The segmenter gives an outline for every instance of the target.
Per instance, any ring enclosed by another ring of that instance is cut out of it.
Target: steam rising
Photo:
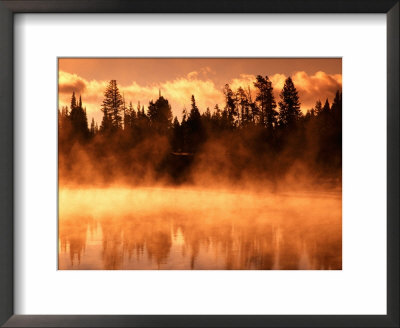
[[[197,80],[211,72],[191,71],[187,77],[164,83],[167,95],[148,102],[147,111],[140,102],[136,108],[125,100],[125,95],[133,96],[138,86],[135,82],[121,94],[115,79],[108,82],[88,81],[75,74],[60,73],[60,96],[73,91],[69,108],[64,106],[59,111],[58,167],[59,185],[59,269],[65,269],[342,269],[341,200],[342,158],[342,113],[341,74],[333,76],[320,72],[310,76],[301,71],[294,75],[300,91],[299,95],[291,77],[277,74],[270,77],[243,75],[233,82],[237,89],[232,90],[227,83],[221,93],[210,80]],[[98,127],[94,119],[88,124],[87,110],[76,90],[92,90],[89,102],[103,95],[101,106],[102,121]],[[172,99],[191,96],[191,110],[183,110],[180,121],[167,98],[168,93]],[[300,93],[307,101],[323,92],[327,97],[324,105],[319,101],[306,114],[301,111]],[[193,93],[200,90],[204,94],[200,104],[211,100],[216,107],[200,111]],[[253,90],[241,88],[243,81],[252,81]],[[332,105],[327,99],[334,94]],[[221,98],[225,106],[218,107]]]
[[[97,189],[64,189],[60,191],[60,247],[59,269],[341,269],[341,231],[340,194],[334,193],[275,194],[265,193],[214,191],[208,189],[183,187],[185,188],[143,188],[131,189],[119,188]]]

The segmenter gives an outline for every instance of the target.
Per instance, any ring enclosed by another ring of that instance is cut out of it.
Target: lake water
[[[105,189],[59,189],[59,270],[105,270],[170,269],[248,270],[257,269],[266,270],[327,269],[338,270],[342,269],[342,234],[341,193],[329,192],[278,194],[257,191],[239,192],[190,188],[109,188]]]

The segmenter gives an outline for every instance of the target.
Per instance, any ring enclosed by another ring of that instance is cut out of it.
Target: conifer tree
[[[191,98],[191,110],[189,114],[188,121],[196,122],[200,122],[200,118],[201,116],[198,107],[197,107],[194,95],[192,95]]]
[[[172,120],[172,112],[171,107],[167,99],[160,95],[156,102],[150,101],[148,109],[148,115],[152,128],[159,133],[166,134],[168,130],[171,126]]]
[[[182,127],[180,124],[176,116],[175,117],[173,122],[173,126],[172,143],[172,148],[174,151],[181,152],[183,149],[183,142],[184,144]]]
[[[122,118],[121,113],[123,110],[123,98],[119,91],[116,80],[110,80],[110,81],[104,93],[104,99],[102,104],[103,120],[104,124],[102,123],[103,130],[106,129],[111,128],[114,130],[122,129]]]
[[[82,102],[81,95],[77,105],[76,100],[75,93],[73,92],[71,99],[71,111],[69,117],[71,124],[73,134],[73,138],[74,137],[81,140],[86,138],[89,136],[89,132],[86,111],[82,107]]]
[[[330,105],[328,99],[329,98],[327,98],[324,105],[322,109],[323,112],[328,113],[330,110]]]
[[[335,96],[332,103],[331,109],[333,112],[337,111],[341,111],[342,107],[342,96],[338,89],[335,94]]]
[[[111,132],[112,128],[112,120],[107,108],[103,108],[102,110],[103,112],[103,116],[102,121],[100,127],[100,131],[103,133],[107,133]]]
[[[277,122],[278,112],[274,109],[276,109],[276,104],[275,99],[273,93],[272,83],[267,76],[263,77],[259,74],[256,78],[256,82],[254,82],[254,86],[258,89],[257,92],[256,101],[259,105],[259,123],[264,126],[270,129],[274,128]]]
[[[211,118],[211,113],[209,107],[207,107],[206,112],[205,111],[204,116],[206,120],[210,120]]]
[[[91,122],[90,129],[90,135],[93,137],[95,134],[95,122],[93,117]]]
[[[321,114],[322,112],[322,104],[320,100],[317,100],[315,105],[314,107],[315,113],[317,116]]]
[[[331,109],[333,115],[338,124],[341,126],[342,116],[342,93],[337,90],[337,91],[334,98]]]
[[[237,117],[236,102],[233,91],[232,90],[229,85],[230,84],[226,84],[224,88],[225,101],[226,101],[225,109],[227,116],[228,123],[232,128],[235,124],[235,121]]]
[[[284,86],[280,94],[281,101],[279,103],[279,124],[282,126],[290,126],[294,124],[301,118],[302,114],[300,109],[300,105],[298,93],[290,76],[285,81]]]
[[[77,106],[76,101],[75,92],[73,91],[71,99],[71,104],[70,108],[71,106],[71,112],[75,107],[76,109],[76,104]]]
[[[245,125],[249,120],[250,119],[249,115],[250,109],[249,111],[250,106],[249,101],[247,95],[242,87],[239,87],[236,93],[237,106],[238,110],[238,117],[239,125]]]
[[[217,117],[215,118],[219,119],[221,118],[221,111],[218,104],[216,104],[214,108],[214,109],[213,117]]]
[[[191,108],[186,124],[188,146],[192,152],[195,151],[203,139],[203,135],[204,133],[201,120],[201,115],[197,106],[194,95],[192,95],[191,100]]]

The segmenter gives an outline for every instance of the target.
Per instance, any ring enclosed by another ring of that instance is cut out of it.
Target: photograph
[[[57,139],[58,149],[58,270],[342,270],[342,57],[295,58],[217,57],[202,58],[174,57],[168,58],[58,57],[58,90]]]

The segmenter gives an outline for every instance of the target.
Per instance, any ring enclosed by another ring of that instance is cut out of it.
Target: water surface
[[[300,269],[337,270],[342,268],[342,242],[341,193],[308,193],[278,194],[263,192],[236,192],[188,188],[110,188],[106,189],[59,189],[59,270],[78,270],[183,269],[225,269],[246,270],[257,269],[268,270],[272,269],[287,270]]]

